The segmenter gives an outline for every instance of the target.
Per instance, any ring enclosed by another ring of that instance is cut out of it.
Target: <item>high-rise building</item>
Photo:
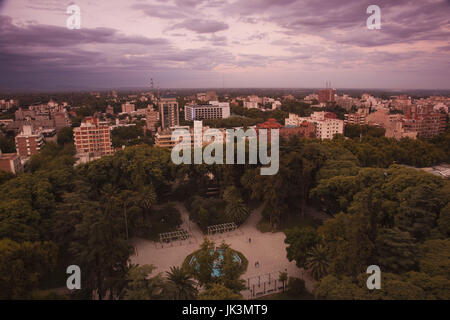
[[[185,120],[191,121],[198,120],[209,119],[228,118],[230,115],[230,106],[228,102],[210,101],[210,104],[206,105],[185,105]]]
[[[158,111],[154,110],[152,106],[150,105],[149,105],[146,111],[146,122],[147,130],[154,131],[156,131],[158,122],[159,120],[159,115]]]
[[[319,103],[334,102],[335,100],[335,96],[336,90],[334,89],[329,88],[325,89],[322,89],[318,91],[318,99]]]
[[[33,129],[32,125],[26,124],[22,128],[20,134],[15,137],[16,148],[17,152],[20,157],[29,157],[40,152],[40,150],[44,142],[44,138],[40,129]]]
[[[179,106],[175,95],[166,95],[161,98],[158,102],[159,112],[161,124],[162,128],[164,129],[172,127],[179,126]]]
[[[90,117],[86,117],[80,127],[74,128],[74,141],[77,153],[78,154],[85,154],[94,158],[106,155],[112,155],[114,152],[111,141],[110,128],[107,122],[100,121],[96,118]]]

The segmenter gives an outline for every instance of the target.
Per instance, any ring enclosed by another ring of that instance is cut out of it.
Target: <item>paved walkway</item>
[[[282,232],[270,233],[272,232],[262,233],[256,229],[256,225],[260,221],[261,217],[262,205],[258,208],[253,210],[246,222],[239,228],[240,232],[233,233],[223,238],[212,238],[218,246],[223,240],[234,249],[241,252],[248,260],[248,267],[246,272],[241,278],[245,280],[249,278],[270,273],[277,274],[281,271],[287,270],[288,275],[305,279],[307,291],[312,292],[312,286],[313,282],[309,276],[296,266],[294,261],[289,262],[286,256],[285,234]],[[183,204],[177,202],[176,207],[180,211],[183,221],[182,228],[189,230],[194,236],[196,240],[182,245],[175,244],[171,247],[157,248],[155,242],[139,238],[132,239],[138,254],[131,257],[131,262],[139,265],[148,264],[152,264],[157,267],[156,272],[164,272],[169,270],[171,266],[181,266],[186,256],[199,248],[204,236],[197,225],[189,220],[187,211]],[[247,298],[250,294],[246,291],[242,294]],[[259,267],[255,267],[255,262],[259,262]],[[248,242],[249,238],[251,238],[251,243]]]

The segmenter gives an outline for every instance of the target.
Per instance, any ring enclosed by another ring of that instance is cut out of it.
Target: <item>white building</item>
[[[337,119],[336,115],[333,113],[322,111],[320,112],[315,112],[309,117],[301,117],[295,114],[290,113],[288,118],[285,119],[285,126],[299,126],[302,122],[306,121],[314,123],[316,127],[316,138],[323,139],[332,139],[335,134],[344,134],[344,121]]]
[[[245,108],[249,109],[258,108],[258,102],[254,101],[244,101],[244,108]]]
[[[194,104],[185,106],[185,120],[190,121],[208,119],[215,119],[226,118],[230,117],[230,106],[228,102],[210,101],[208,105],[198,105]]]

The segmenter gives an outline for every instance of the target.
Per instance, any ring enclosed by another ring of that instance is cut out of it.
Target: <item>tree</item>
[[[289,261],[296,260],[296,265],[300,268],[305,268],[305,265],[307,257],[307,252],[319,242],[319,239],[316,231],[311,227],[307,227],[300,229],[296,226],[295,228],[286,230],[286,237],[285,242],[289,245],[286,250]]]
[[[279,279],[278,279],[281,283],[282,281],[283,287],[283,293],[285,290],[285,286],[287,279],[288,281],[288,276],[287,272],[280,272]]]
[[[57,134],[57,141],[58,145],[64,146],[65,144],[69,144],[73,143],[73,128],[71,127],[63,127]]]
[[[242,224],[247,218],[249,215],[249,211],[247,207],[244,203],[242,199],[232,199],[231,202],[227,203],[225,210],[226,215],[228,220],[235,222],[238,225]]]
[[[373,255],[374,245],[369,236],[371,230],[369,217],[362,214],[348,214],[340,213],[333,218],[326,221],[318,230],[318,234],[322,238],[323,244],[328,248],[329,256],[329,273],[356,277],[355,276],[366,270]]]
[[[30,298],[34,290],[38,289],[38,283],[42,276],[47,270],[51,270],[56,265],[57,253],[57,246],[52,242],[27,242],[18,243],[8,239],[4,239],[0,241],[0,299],[23,299]]]
[[[174,298],[177,300],[195,299],[198,293],[196,286],[195,288],[195,283],[192,279],[190,274],[185,270],[179,267],[171,267],[170,271],[166,272],[167,276],[166,277],[168,282],[174,289],[175,293]]]
[[[211,286],[204,291],[199,294],[198,299],[199,300],[241,300],[242,296],[239,294],[234,292],[230,289],[220,284],[212,284]]]
[[[420,249],[420,257],[419,266],[421,271],[426,273],[431,276],[443,276],[450,280],[450,239],[438,239],[434,240],[428,240],[424,242]]]
[[[306,287],[305,286],[305,281],[302,279],[294,277],[289,277],[288,286],[288,293],[293,296],[298,296],[302,295],[305,291]],[[283,285],[283,289],[284,291],[284,287]]]
[[[328,264],[328,251],[326,247],[320,244],[318,244],[311,249],[308,253],[305,265],[307,269],[308,269],[315,280],[319,280],[320,279],[327,274]]]
[[[196,260],[198,267],[194,268],[191,270],[194,276],[201,286],[206,286],[211,284],[214,280],[212,275],[214,267],[214,263],[218,257],[218,253],[215,249],[215,244],[206,237],[201,245],[200,250],[196,254]]]
[[[346,300],[365,299],[365,294],[364,289],[356,284],[351,278],[345,276],[341,278],[337,277],[334,275],[327,275],[314,285],[314,290],[313,292],[316,299],[335,300]]]
[[[160,273],[150,278],[150,276],[156,268],[152,265],[145,265],[141,266],[133,265],[129,270],[126,276],[127,284],[123,296],[125,300],[149,300],[160,299],[164,298],[165,286],[164,280]]]
[[[448,203],[445,207],[441,209],[440,215],[438,221],[437,220],[438,228],[438,229],[443,237],[450,237],[450,203]]]
[[[413,239],[408,232],[403,232],[396,228],[390,229],[384,228],[378,230],[376,242],[377,260],[382,270],[390,272],[399,273],[405,272],[414,269],[417,264],[417,257],[418,249]]]
[[[235,254],[233,250],[224,242],[223,242],[219,248],[222,252],[223,258],[219,266],[220,273],[220,277],[219,281],[226,287],[230,289],[234,292],[238,293],[245,288],[245,281],[239,278],[242,273],[242,267],[240,263],[235,260]]]
[[[75,227],[74,240],[71,245],[71,252],[76,256],[76,262],[84,272],[82,279],[82,287],[90,291],[95,291],[100,299],[117,297],[123,287],[123,282],[128,269],[128,258],[132,250],[125,238],[125,224],[120,206],[115,205],[112,203],[105,203],[102,205],[94,204],[83,214],[82,221]]]

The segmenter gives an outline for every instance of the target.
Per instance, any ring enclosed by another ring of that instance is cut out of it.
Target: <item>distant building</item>
[[[206,94],[206,101],[214,101],[218,99],[217,95],[215,91],[207,91]]]
[[[258,102],[254,101],[244,101],[243,106],[245,107],[243,108],[251,109],[258,108]]]
[[[129,114],[135,111],[135,105],[127,102],[128,103],[122,104],[121,109],[122,109],[122,113],[127,113]]]
[[[163,130],[159,130],[155,135],[155,146],[171,149],[178,144],[189,143],[189,142],[182,142],[184,140],[172,141],[172,134],[175,130],[179,129],[183,129],[189,131],[190,135],[190,142],[191,147],[193,147],[195,142],[201,140],[202,147],[214,141],[218,143],[224,143],[225,141],[226,132],[225,129],[214,129],[220,131],[221,133],[219,140],[210,140],[210,142],[205,142],[207,141],[203,139],[203,135],[206,135],[206,131],[210,128],[208,126],[202,127],[202,133],[198,135],[195,135],[194,130],[188,126],[174,126],[176,127],[171,127]]]
[[[336,104],[341,107],[349,111],[355,103],[356,104],[358,103],[352,98],[347,95],[342,95],[344,96],[337,96],[335,99]]]
[[[230,106],[228,102],[210,101],[210,104],[206,105],[186,105],[184,115],[185,113],[185,120],[190,121],[208,119],[215,119],[228,118],[230,115]]]
[[[319,103],[333,102],[335,101],[335,97],[336,91],[335,89],[328,88],[326,89],[320,89],[318,92],[318,99]]]
[[[52,116],[54,120],[55,128],[58,131],[63,128],[67,127],[71,125],[71,122],[69,118],[66,110],[63,111],[52,113]]]
[[[369,109],[367,108],[361,108],[355,113],[345,114],[344,117],[344,124],[360,125],[364,125],[366,122],[366,117],[369,113]]]
[[[146,111],[146,124],[147,130],[154,131],[156,131],[159,120],[159,115],[158,111],[154,110],[152,106],[150,105],[149,105]]]
[[[281,103],[280,101],[276,101],[272,102],[272,110],[279,109],[280,109],[282,104]]]
[[[161,124],[161,127],[164,129],[180,125],[179,124],[179,105],[175,96],[169,95],[161,98],[158,102],[159,112]]]
[[[286,128],[286,126],[280,129],[280,136],[285,138],[288,139],[294,136],[296,136],[308,138],[315,138],[316,136],[316,127],[314,123],[306,121],[302,121],[304,122],[299,123],[299,125],[294,127],[288,126]]]
[[[42,146],[44,142],[44,138],[41,130],[37,130],[32,127],[32,125],[27,124],[23,125],[21,133],[15,137],[16,149],[19,156],[26,158],[38,153],[39,153]]]
[[[16,174],[24,170],[18,154],[14,153],[8,153],[4,154],[0,149],[0,170],[3,171],[14,174]]]
[[[417,131],[419,137],[427,138],[431,138],[444,132],[446,128],[446,114],[434,110],[432,105],[411,105],[406,108],[406,112],[403,119],[403,125],[407,131]]]
[[[415,139],[418,133],[415,128],[404,126],[403,117],[401,114],[389,114],[389,109],[385,108],[380,108],[375,112],[371,113],[366,116],[366,124],[373,126],[381,127],[385,129],[385,136],[389,138],[393,138],[398,139],[406,138]]]
[[[86,155],[89,159],[94,159],[106,155],[111,155],[115,152],[112,147],[109,123],[100,121],[96,118],[90,117],[86,117],[79,127],[73,129],[74,133],[74,142],[76,149],[78,155]]]
[[[299,126],[305,121],[310,122],[315,124],[315,132],[316,138],[323,139],[332,139],[335,134],[344,134],[344,121],[337,119],[337,117],[334,113],[322,111],[323,112],[315,112],[309,117],[301,117],[295,114],[290,113],[288,118],[286,118],[285,122],[286,126]]]
[[[197,100],[205,102],[208,101],[207,98],[207,94],[205,93],[197,93],[196,97],[197,99]]]

